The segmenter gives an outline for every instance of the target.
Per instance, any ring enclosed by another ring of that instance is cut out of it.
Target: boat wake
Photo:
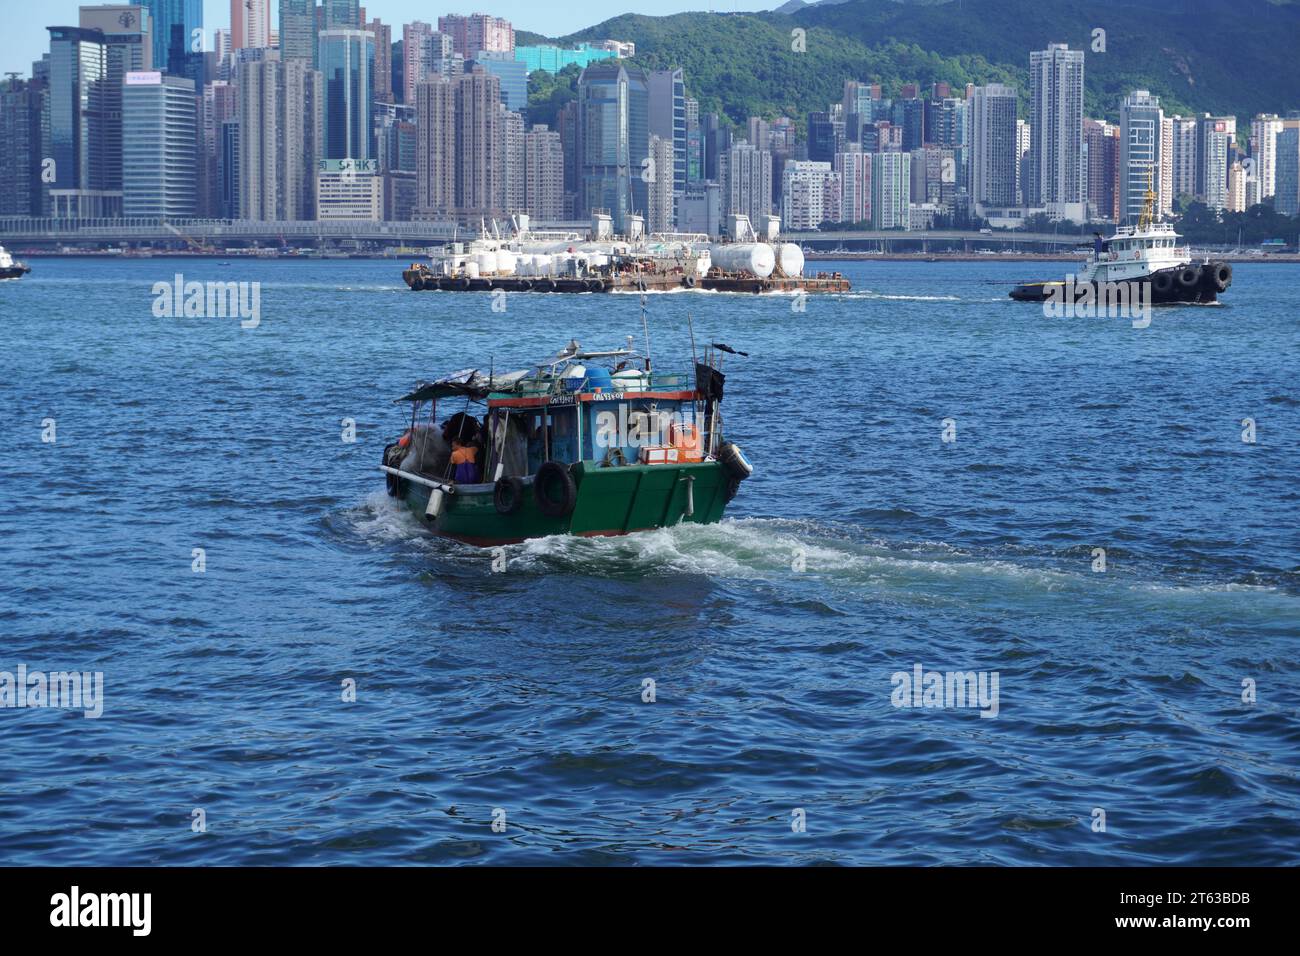
[[[410,558],[451,571],[482,571],[502,552],[510,572],[528,575],[565,575],[607,578],[693,576],[738,584],[813,583],[844,599],[870,597],[903,603],[942,606],[994,599],[1006,603],[1034,603],[1046,597],[1140,608],[1152,604],[1204,608],[1240,605],[1239,610],[1300,614],[1300,597],[1274,586],[1208,581],[1183,581],[1167,576],[1126,576],[1117,572],[1096,575],[1077,555],[1019,555],[1011,559],[965,550],[941,541],[892,541],[872,536],[858,524],[838,526],[779,518],[736,518],[709,525],[687,524],[615,537],[555,536],[533,539],[499,549],[473,547],[433,536],[401,505],[379,491],[348,512],[347,523],[352,534],[371,548],[405,550]]]

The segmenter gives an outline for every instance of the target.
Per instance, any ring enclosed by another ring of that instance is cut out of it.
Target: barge
[[[424,264],[414,264],[402,273],[404,281],[413,291],[441,291],[486,292],[500,289],[509,292],[611,293],[616,292],[671,291],[678,289],[699,289],[709,291],[746,293],[795,292],[815,293],[851,291],[850,281],[837,272],[825,272],[810,276],[769,276],[765,278],[746,273],[724,273],[719,270],[711,270],[703,276],[688,273],[656,272],[586,273],[582,275],[537,277],[513,275],[440,275]]]
[[[794,243],[779,241],[780,220],[769,215],[760,236],[745,215],[731,216],[727,242],[715,242],[702,233],[644,233],[644,221],[637,215],[628,216],[628,236],[614,236],[609,214],[597,210],[589,233],[530,230],[527,215],[514,216],[512,230],[505,235],[484,225],[478,237],[468,242],[451,241],[433,252],[428,263],[414,263],[402,273],[406,285],[414,291],[602,293],[690,290],[749,293],[831,293],[851,291],[850,281],[836,271],[804,276],[804,252]]]

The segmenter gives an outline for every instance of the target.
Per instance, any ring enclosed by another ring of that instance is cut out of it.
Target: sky
[[[518,28],[551,36],[562,36],[625,13],[664,15],[683,11],[711,9],[723,12],[776,8],[782,0],[608,0],[541,0],[469,0],[465,2],[430,0],[373,0],[364,4],[369,17],[378,16],[383,22],[398,25],[416,20],[434,23],[440,14],[484,12],[507,18]],[[80,5],[93,5],[82,0],[0,0],[4,15],[4,29],[0,33],[0,74],[13,71],[29,76],[31,62],[48,50],[48,34],[44,27],[55,25],[76,25]],[[204,29],[210,35],[213,28],[229,26],[229,0],[204,0]],[[273,0],[273,11],[278,8],[278,0]]]

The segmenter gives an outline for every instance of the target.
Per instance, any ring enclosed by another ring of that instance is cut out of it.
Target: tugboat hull
[[[8,267],[0,267],[0,280],[21,278],[20,277],[30,272],[30,267],[20,264],[16,264]]]
[[[1135,302],[1140,294],[1153,304],[1193,303],[1198,304],[1212,303],[1232,284],[1232,266],[1224,261],[1212,261],[1202,264],[1195,264],[1160,270],[1137,279],[1099,283],[1074,280],[1028,283],[1017,286],[1008,295],[1016,301],[1077,303],[1082,300],[1104,302],[1109,289],[1125,286]],[[1150,284],[1149,292],[1140,288],[1145,282]]]
[[[550,535],[614,536],[689,522],[703,524],[718,522],[735,488],[733,479],[720,461],[693,463],[619,466],[602,468],[581,461],[570,468],[576,492],[572,509],[562,516],[543,513],[530,479],[525,480],[517,511],[504,514],[497,506],[494,484],[458,485],[452,493],[441,493],[440,505],[430,514],[430,499],[436,490],[401,478],[392,478],[390,486],[420,521],[437,534],[477,546],[492,547]]]

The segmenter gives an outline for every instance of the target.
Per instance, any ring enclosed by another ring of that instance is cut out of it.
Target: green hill
[[[564,43],[611,38],[635,41],[638,64],[648,68],[683,67],[690,95],[699,98],[702,110],[722,112],[738,123],[753,115],[801,117],[840,99],[845,78],[880,81],[891,94],[904,82],[948,81],[957,90],[967,83],[1008,82],[1028,91],[1028,52],[1058,41],[1086,50],[1087,114],[1117,119],[1119,98],[1133,88],[1150,88],[1172,110],[1235,114],[1244,122],[1256,113],[1300,108],[1299,5],[1287,0],[926,0],[848,0],[842,3],[806,6],[791,13],[740,14],[686,13],[663,17],[623,15],[556,41]],[[791,30],[806,30],[806,52],[792,52]],[[1106,52],[1092,52],[1094,28],[1105,29]]]

